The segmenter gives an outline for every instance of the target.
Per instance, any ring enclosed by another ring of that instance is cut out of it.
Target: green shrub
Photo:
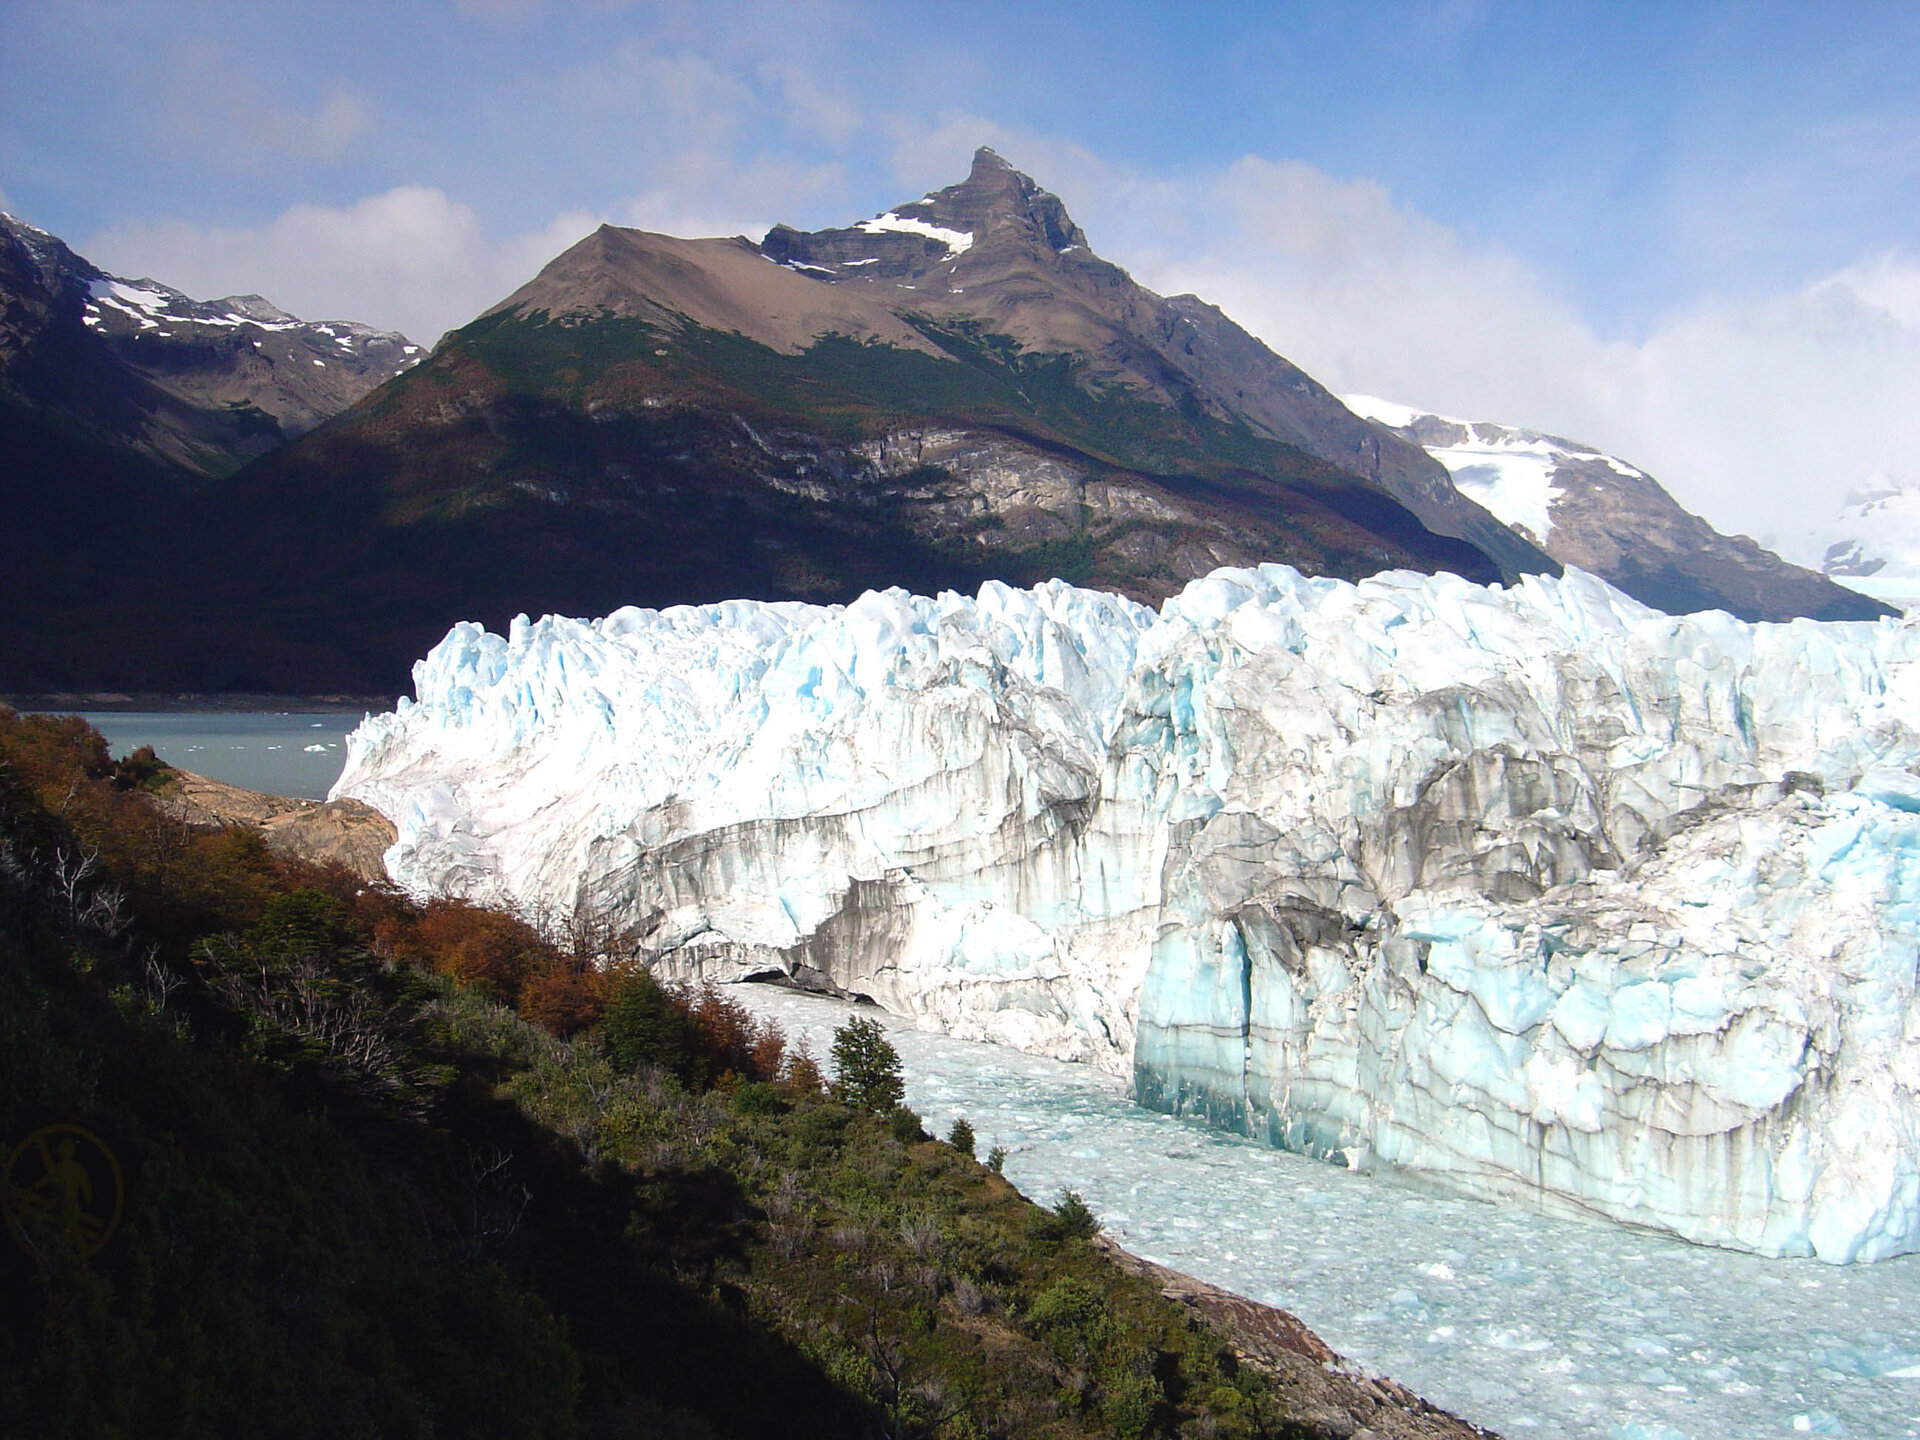
[[[652,974],[635,968],[616,979],[598,1030],[610,1058],[620,1070],[630,1072],[642,1065],[652,1065],[691,1086],[702,1083],[705,1078],[698,1031],[683,1005],[677,1003]]]
[[[1078,1193],[1071,1190],[1064,1190],[1054,1208],[1054,1214],[1060,1226],[1063,1237],[1069,1239],[1090,1239],[1100,1231],[1101,1225]]]
[[[731,1107],[739,1114],[768,1116],[781,1115],[791,1109],[790,1103],[774,1084],[760,1081],[748,1081],[735,1086],[730,1097]]]
[[[1050,1249],[1068,1241],[1089,1240],[1099,1233],[1102,1226],[1077,1192],[1064,1188],[1052,1210],[1036,1213],[1030,1220],[1028,1229],[1030,1242],[1038,1249]]]
[[[975,1155],[975,1135],[972,1127],[964,1116],[956,1119],[948,1134],[947,1143],[957,1150],[971,1157]]]
[[[900,1107],[905,1097],[900,1058],[877,1021],[858,1016],[836,1030],[830,1052],[835,1074],[834,1092],[846,1105],[878,1115],[887,1115]]]

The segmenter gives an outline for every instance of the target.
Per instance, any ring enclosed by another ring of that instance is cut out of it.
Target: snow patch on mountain
[[[1836,517],[1810,534],[1804,546],[1817,556],[1820,567],[1833,581],[1909,612],[1920,603],[1920,488],[1889,480],[1851,492]]]
[[[855,228],[870,234],[893,232],[911,234],[938,241],[947,247],[950,259],[959,256],[972,246],[974,238],[971,233],[942,227],[914,217],[903,217],[895,212],[888,212],[876,218],[859,222]]]
[[[1423,447],[1448,470],[1457,488],[1495,515],[1503,523],[1526,532],[1536,543],[1546,547],[1553,527],[1553,504],[1564,492],[1553,482],[1557,469],[1576,462],[1599,462],[1623,477],[1645,479],[1644,472],[1602,452],[1578,448],[1534,431],[1437,415],[1365,395],[1346,395],[1340,399],[1352,412],[1399,430],[1423,425],[1452,431],[1457,438],[1438,440]]]
[[[505,637],[460,624],[414,669],[418,698],[359,727],[335,794],[369,802],[397,825],[388,869],[410,889],[504,899],[550,917],[586,909],[630,929],[641,956],[670,974],[725,978],[770,971],[872,997],[920,1025],[1130,1072],[1138,1098],[1357,1166],[1393,1168],[1460,1191],[1668,1230],[1705,1243],[1846,1262],[1920,1250],[1920,627],[1881,623],[1746,625],[1720,612],[1669,618],[1576,571],[1503,588],[1396,572],[1353,585],[1269,567],[1215,572],[1155,611],[1060,583],[927,598],[890,590],[839,608],[745,602],[513,624]]]

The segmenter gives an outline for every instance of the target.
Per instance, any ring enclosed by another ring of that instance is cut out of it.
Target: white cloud
[[[837,145],[843,143],[859,129],[863,119],[859,107],[840,90],[823,88],[812,74],[800,66],[789,64],[771,64],[763,67],[763,75],[777,85],[785,103],[785,119],[791,128]]]
[[[300,204],[257,229],[203,229],[178,221],[112,228],[87,240],[82,252],[109,271],[136,277],[151,276],[201,298],[254,292],[305,318],[357,320],[399,330],[430,344],[446,329],[463,323],[522,284],[545,263],[600,222],[585,212],[566,212],[536,231],[502,238],[488,237],[473,210],[436,189],[410,185],[365,198],[341,209]]]
[[[1097,246],[1165,294],[1190,290],[1215,303],[1333,389],[1363,391],[1448,413],[1548,429],[1607,448],[1647,468],[1682,502],[1725,531],[1750,533],[1802,560],[1818,558],[1808,538],[1858,485],[1920,476],[1920,265],[1904,255],[1879,255],[1786,293],[1738,301],[1708,301],[1662,319],[1639,341],[1604,341],[1539,271],[1498,247],[1470,242],[1366,181],[1341,181],[1304,164],[1248,158],[1219,173],[1181,180],[1111,174],[1088,197],[1081,218]]]

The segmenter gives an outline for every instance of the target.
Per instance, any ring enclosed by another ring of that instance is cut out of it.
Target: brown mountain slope
[[[883,304],[867,295],[829,289],[769,260],[745,239],[684,239],[604,225],[542,269],[534,279],[488,311],[487,316],[505,312],[581,318],[623,317],[674,328],[683,320],[707,329],[738,333],[786,355],[797,353],[828,332],[935,354],[939,351]]]
[[[1211,416],[1246,423],[1257,432],[1380,485],[1435,533],[1468,540],[1510,574],[1557,567],[1455,489],[1444,471],[1417,446],[1383,438],[1317,382],[1196,296],[1160,297],[1093,252],[1059,200],[985,147],[976,153],[968,179],[854,227],[808,234],[777,226],[763,242],[767,255],[835,287],[873,292],[898,309],[977,320],[988,330],[1010,336],[1029,352],[1086,355],[1089,381],[1117,385],[1162,404],[1196,403]]]

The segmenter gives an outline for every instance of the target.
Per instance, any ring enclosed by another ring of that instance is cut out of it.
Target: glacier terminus
[[[664,975],[721,980],[764,974],[874,1000],[917,1025],[1130,1074],[1136,1099],[1300,1151],[1467,1194],[1656,1229],[1706,1244],[1849,1263],[1920,1250],[1920,628],[1901,622],[1747,624],[1715,611],[1675,619],[1576,571],[1503,587],[1394,571],[1351,585],[1269,565],[1197,579],[1158,610],[1061,582],[924,598],[893,589],[838,606],[745,602],[514,622],[504,637],[461,623],[414,670],[417,698],[361,724],[334,794],[372,804],[398,827],[387,868],[406,887],[611,920]]]

